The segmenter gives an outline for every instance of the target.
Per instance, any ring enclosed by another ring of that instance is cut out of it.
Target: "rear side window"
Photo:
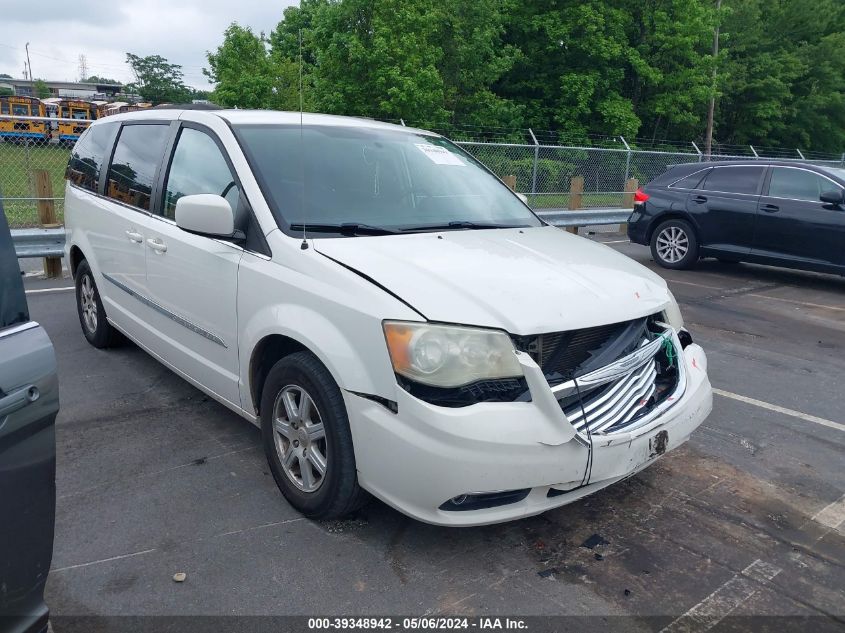
[[[735,167],[717,167],[710,172],[701,188],[710,191],[717,192],[747,194],[757,194],[760,181],[766,167],[761,166],[737,166]]]
[[[122,127],[108,173],[106,191],[108,197],[146,211],[150,210],[153,181],[164,151],[170,124],[129,124]]]
[[[670,187],[674,188],[691,189],[696,189],[710,170],[704,169],[689,175],[671,184]]]
[[[11,238],[3,206],[0,199],[0,329],[21,323],[29,321],[26,299],[17,258]]]
[[[183,128],[179,136],[165,187],[163,213],[166,218],[175,219],[175,209],[177,200],[185,195],[204,194],[215,194],[224,197],[230,204],[233,210],[238,209],[239,191],[235,179],[223,155],[214,140],[206,133],[190,128]]]
[[[115,122],[91,126],[81,136],[73,148],[66,172],[66,178],[74,184],[84,189],[95,192],[97,191],[100,172],[106,158],[116,126]]]
[[[819,202],[821,193],[840,188],[830,181],[812,172],[806,170],[775,167],[772,172],[768,195],[774,197]]]

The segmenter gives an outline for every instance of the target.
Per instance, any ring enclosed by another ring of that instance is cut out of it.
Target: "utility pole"
[[[27,59],[27,63],[29,70],[29,80],[33,82],[33,76],[31,66],[31,62],[30,60],[28,46],[29,48],[29,42],[27,42],[25,46]]]
[[[716,0],[716,24],[714,30],[713,55],[713,62],[712,81],[711,88],[712,92],[709,104],[707,119],[707,125],[705,143],[705,153],[708,158],[711,156],[714,118],[715,104],[715,97],[717,77],[717,61],[719,49],[720,15],[721,0]]]

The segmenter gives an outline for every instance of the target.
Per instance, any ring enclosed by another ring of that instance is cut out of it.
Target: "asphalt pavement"
[[[452,529],[420,524],[375,501],[349,520],[320,523],[304,519],[283,500],[270,475],[255,428],[199,392],[133,345],[103,352],[88,345],[80,331],[69,281],[26,280],[31,313],[48,331],[57,350],[61,392],[58,437],[56,540],[46,595],[57,633],[62,633],[62,615],[434,615],[550,615],[591,616],[579,624],[599,630],[616,616],[624,616],[626,630],[679,630],[675,619],[685,614],[696,630],[741,628],[744,616],[793,616],[774,623],[827,631],[845,628],[845,288],[844,278],[756,266],[703,261],[694,271],[668,271],[655,267],[646,249],[609,233],[593,237],[658,271],[668,280],[695,340],[705,347],[716,396],[712,415],[685,446],[670,453],[642,473],[572,505],[529,519],[482,528]],[[186,573],[185,583],[171,580],[176,572]]]

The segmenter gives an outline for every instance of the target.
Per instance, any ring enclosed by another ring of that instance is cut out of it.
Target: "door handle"
[[[0,398],[0,419],[1,419],[19,410],[38,399],[40,394],[37,388],[33,385],[29,385],[10,394]]]
[[[139,244],[143,242],[143,235],[135,231],[130,229],[131,230],[126,230],[125,234],[130,241],[135,243],[139,243]]]
[[[154,250],[159,253],[163,253],[167,251],[167,245],[159,240],[150,237],[147,241],[148,246]]]
[[[699,203],[703,203],[707,202],[707,197],[701,195],[697,195],[692,198],[693,202]]]
[[[760,206],[762,210],[768,213],[775,213],[779,211],[779,206],[771,204],[764,204]]]

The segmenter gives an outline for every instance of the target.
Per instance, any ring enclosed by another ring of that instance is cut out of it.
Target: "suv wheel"
[[[106,315],[93,275],[87,260],[82,260],[77,268],[75,281],[77,308],[81,327],[85,337],[92,346],[99,348],[112,347],[124,341],[123,336],[109,324]]]
[[[323,364],[310,352],[298,352],[282,359],[273,366],[266,379],[261,397],[261,423],[264,448],[275,481],[289,503],[306,516],[313,519],[330,519],[342,517],[361,507],[367,501],[367,494],[358,486],[354,452],[346,409],[339,387]]]
[[[664,222],[657,227],[652,236],[651,243],[651,253],[656,262],[665,268],[676,269],[691,268],[699,259],[699,246],[694,230],[690,224],[683,220],[674,219]]]

